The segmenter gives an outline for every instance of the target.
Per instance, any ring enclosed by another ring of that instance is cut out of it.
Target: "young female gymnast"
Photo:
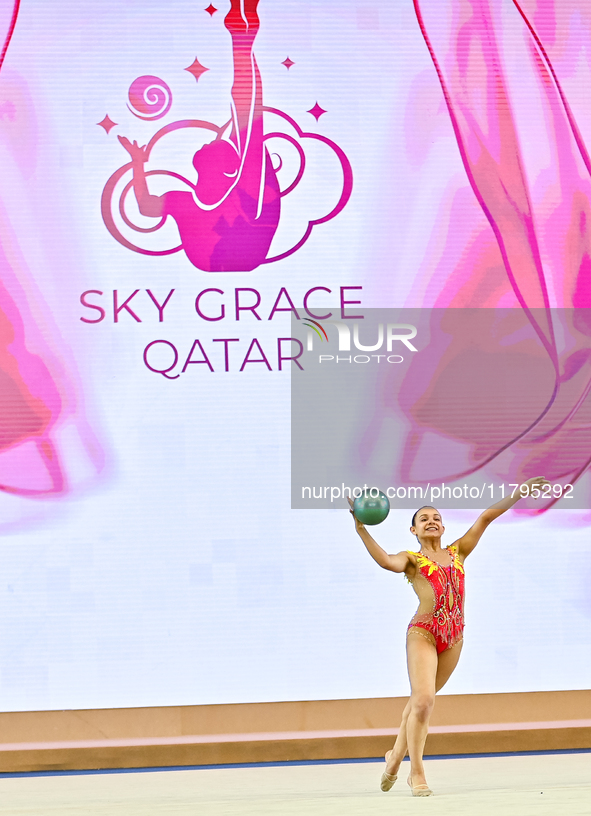
[[[400,729],[393,748],[385,754],[386,767],[381,779],[381,790],[389,791],[397,778],[399,767],[408,750],[411,765],[408,780],[413,796],[428,796],[433,794],[426,782],[423,760],[423,753],[436,692],[443,687],[456,667],[461,651],[463,634],[464,560],[473,550],[489,524],[513,506],[523,495],[517,490],[516,495],[502,500],[485,510],[465,534],[448,547],[441,548],[441,538],[445,530],[440,513],[432,506],[423,506],[413,516],[410,532],[417,537],[420,548],[418,552],[409,550],[388,555],[376,542],[362,523],[354,516],[356,529],[371,556],[382,568],[406,575],[419,599],[419,606],[407,629],[407,663],[412,695],[404,710]],[[529,486],[526,495],[548,483],[543,477],[534,477],[523,484]]]

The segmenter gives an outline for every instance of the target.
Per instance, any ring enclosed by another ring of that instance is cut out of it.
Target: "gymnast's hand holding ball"
[[[362,494],[353,501],[349,497],[348,500],[351,508],[350,512],[353,514],[356,521],[362,524],[373,526],[383,522],[388,515],[390,510],[390,505],[387,496],[376,488],[366,489],[362,490]]]

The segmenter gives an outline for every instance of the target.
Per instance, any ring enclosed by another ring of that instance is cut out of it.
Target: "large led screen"
[[[430,483],[470,469],[477,485],[502,484],[502,462],[518,462],[516,479],[540,475],[576,490],[576,506],[561,499],[510,511],[492,525],[468,561],[465,653],[445,692],[465,693],[587,688],[591,669],[589,503],[591,337],[591,100],[588,93],[591,11],[583,0],[231,0],[54,0],[0,0],[0,686],[3,711],[397,696],[408,693],[403,639],[417,599],[401,577],[378,569],[355,534],[345,501],[303,505],[294,500],[291,465],[307,448],[292,449],[292,389],[305,413],[293,419],[319,467],[331,465],[330,480],[379,476],[383,488]],[[507,346],[530,349],[509,385],[498,368],[476,367],[468,382],[461,342],[453,357],[402,348],[416,376],[384,394],[376,367],[332,390],[301,378],[308,349],[331,356],[343,331],[354,338],[346,354],[364,354],[377,336],[357,326],[369,310],[414,311],[417,323],[404,316],[381,322],[446,330],[432,315],[475,314],[486,335],[504,315],[494,341],[497,361]],[[413,548],[410,505],[397,502],[374,536],[390,553]],[[490,498],[485,489],[473,503],[443,507],[447,544],[463,533]],[[452,408],[462,388],[468,396],[459,415]],[[331,439],[331,457],[322,458],[324,439]]]

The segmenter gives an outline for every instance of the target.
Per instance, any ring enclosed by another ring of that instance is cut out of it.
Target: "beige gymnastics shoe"
[[[413,796],[424,797],[433,795],[433,791],[429,787],[427,784],[421,784],[413,786],[412,782],[412,778],[413,777],[409,776],[407,781],[409,786],[411,787],[412,794]]]
[[[397,779],[397,774],[389,774],[386,772],[384,772],[381,777],[380,784],[380,789],[385,792],[389,791],[393,786]],[[385,756],[386,763],[392,751],[388,751]]]
[[[389,791],[393,786],[397,779],[397,775],[391,775],[385,772],[381,776],[380,786],[381,790],[385,792]]]

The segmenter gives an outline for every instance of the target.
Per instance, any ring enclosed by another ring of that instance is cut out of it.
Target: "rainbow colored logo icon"
[[[315,331],[320,338],[323,343],[325,339],[328,343],[328,336],[323,326],[319,323],[309,318],[307,318],[302,324]]]

